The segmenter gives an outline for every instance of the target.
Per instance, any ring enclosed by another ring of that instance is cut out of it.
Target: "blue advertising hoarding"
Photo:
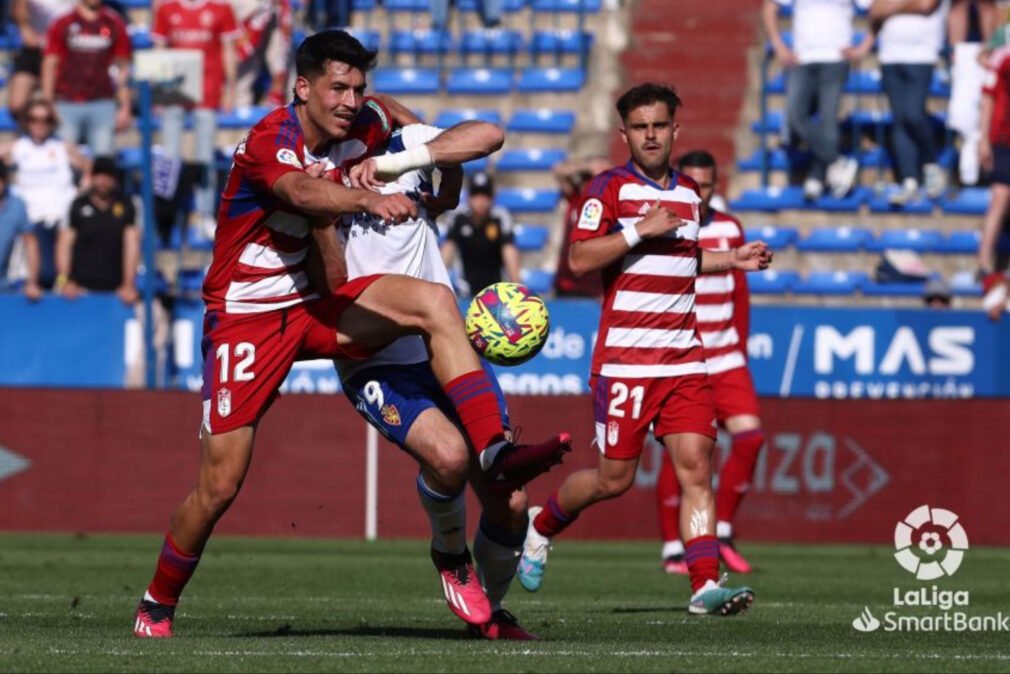
[[[765,396],[834,398],[961,398],[1010,396],[1010,323],[990,323],[981,312],[950,310],[757,306],[753,308],[748,348],[758,393]],[[122,387],[126,352],[134,347],[130,334],[140,334],[132,313],[114,297],[93,295],[72,302],[52,297],[35,304],[17,296],[0,296],[0,315],[4,326],[0,334],[0,385],[29,386]],[[589,300],[556,300],[548,302],[552,323],[551,334],[541,354],[521,367],[496,368],[504,391],[511,394],[569,395],[587,393],[590,359],[598,325],[599,306]],[[199,301],[178,301],[174,310],[168,379],[174,387],[198,391],[201,381],[201,355],[199,351],[203,306]],[[329,361],[298,363],[283,386],[290,393],[338,393],[340,384]]]

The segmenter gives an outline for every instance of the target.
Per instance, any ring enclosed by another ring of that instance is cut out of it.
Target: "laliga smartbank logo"
[[[944,631],[965,632],[988,631],[1010,631],[1010,617],[999,612],[995,615],[971,615],[960,609],[970,607],[970,593],[966,590],[942,590],[933,585],[909,590],[893,587],[893,609],[883,613],[882,620],[873,615],[868,606],[851,622],[855,630],[862,632],[873,632],[879,629],[889,632],[929,632]],[[900,566],[922,582],[952,576],[959,568],[969,547],[968,536],[957,515],[949,510],[922,505],[911,512],[895,526],[895,558]],[[919,612],[915,615],[902,615],[899,610],[906,610],[912,606]],[[927,610],[940,611],[929,615],[920,614]]]

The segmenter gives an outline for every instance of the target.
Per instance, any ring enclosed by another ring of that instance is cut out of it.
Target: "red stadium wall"
[[[975,543],[1010,544],[1010,532],[1004,523],[1010,501],[1005,478],[1010,474],[1010,455],[1002,445],[1010,401],[862,401],[764,400],[764,415],[772,436],[738,526],[741,538],[784,541],[890,541],[895,523],[924,502],[957,511]],[[0,530],[107,531],[159,532],[165,529],[171,511],[193,482],[198,461],[199,400],[190,393],[1,389],[0,398],[0,480]],[[261,425],[255,459],[243,492],[218,530],[229,533],[310,536],[362,536],[364,519],[364,424],[343,397],[288,396],[280,400]],[[521,397],[511,400],[512,413],[530,439],[567,427],[576,440],[575,456],[532,487],[532,496],[540,502],[572,468],[594,465],[595,453],[588,445],[592,424],[587,397]],[[619,500],[600,505],[583,516],[570,532],[574,538],[654,538],[657,530],[652,487],[657,454],[648,449],[636,487]],[[380,452],[379,535],[384,537],[425,536],[426,523],[413,488],[415,467],[407,457],[383,442]],[[12,473],[19,463],[14,454],[28,460],[27,468]]]

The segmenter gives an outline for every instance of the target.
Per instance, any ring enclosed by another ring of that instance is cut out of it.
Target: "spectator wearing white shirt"
[[[937,162],[937,143],[926,106],[933,74],[944,45],[946,20],[950,0],[874,0],[870,10],[870,18],[878,43],[878,58],[881,64],[882,83],[889,102],[893,118],[891,141],[895,173],[901,188],[891,194],[890,201],[897,205],[906,203],[918,195],[920,183],[925,182],[927,197],[936,198],[943,194],[947,186],[946,175]]]
[[[790,132],[808,145],[813,156],[812,166],[804,185],[804,194],[807,199],[816,200],[823,194],[826,180],[835,196],[842,197],[851,190],[858,171],[856,159],[839,156],[839,133],[838,110],[842,91],[848,75],[850,62],[857,62],[869,52],[873,45],[872,37],[868,36],[858,45],[854,45],[853,21],[856,8],[867,9],[873,0],[765,0],[762,13],[764,27],[777,58],[788,71],[786,90],[787,121]],[[792,7],[792,46],[787,44],[778,28],[778,11],[780,6]],[[820,117],[816,120],[809,114],[815,102]]]

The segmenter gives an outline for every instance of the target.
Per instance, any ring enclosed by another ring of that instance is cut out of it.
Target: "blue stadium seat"
[[[794,285],[799,279],[798,272],[791,270],[782,270],[769,269],[747,275],[747,281],[750,292],[754,294],[783,294],[791,291]]]
[[[849,73],[844,89],[845,93],[874,95],[882,92],[881,75],[879,71],[873,70],[856,70]]]
[[[218,127],[224,129],[247,129],[261,120],[275,108],[267,106],[257,106],[249,108],[238,108],[229,113],[218,113]]]
[[[168,283],[164,276],[160,270],[156,270],[154,278],[154,282],[155,294],[167,294],[168,288]],[[138,269],[135,281],[135,286],[142,294],[148,279],[148,274],[146,268],[142,266]]]
[[[17,51],[21,46],[21,42],[20,33],[15,23],[11,22],[6,24],[0,24],[0,51]]]
[[[786,85],[786,75],[784,72],[780,72],[765,83],[764,90],[765,94],[782,95],[785,93]]]
[[[889,168],[892,164],[890,156],[884,147],[875,146],[859,150],[855,155],[861,167],[872,167]]]
[[[887,190],[882,194],[878,194],[871,199],[869,203],[871,213],[895,213],[911,215],[928,215],[932,213],[934,209],[934,203],[922,195],[918,196],[916,199],[907,203],[903,206],[896,206],[891,204],[888,200],[888,196],[893,190],[897,189],[896,186],[889,186]]]
[[[925,281],[913,282],[892,282],[882,283],[870,280],[866,280],[863,284],[861,288],[863,294],[869,296],[913,297],[917,297],[922,296],[925,285]]]
[[[519,93],[556,92],[578,92],[584,84],[585,75],[582,69],[578,68],[524,68],[521,73],[518,85]]]
[[[760,171],[762,158],[766,156],[768,163],[768,169],[772,171],[790,171],[794,162],[799,166],[807,165],[811,156],[807,153],[791,153],[781,148],[768,149],[763,152],[759,147],[749,156],[738,160],[737,167],[739,171]]]
[[[552,212],[560,199],[560,191],[552,189],[500,189],[496,196],[496,204],[517,213],[524,212]]]
[[[762,241],[766,243],[771,250],[776,251],[785,249],[795,244],[798,237],[798,233],[796,227],[782,227],[767,225],[761,227],[745,229],[745,237],[747,241]]]
[[[521,269],[521,276],[522,283],[533,292],[543,295],[552,291],[555,276],[555,272],[538,269]]]
[[[17,130],[18,126],[16,121],[6,107],[3,107],[0,111],[0,132],[12,132]]]
[[[980,297],[983,295],[981,283],[976,279],[974,272],[966,271],[954,274],[950,281],[951,290],[955,296],[976,297]]]
[[[213,238],[206,235],[200,226],[191,225],[186,228],[186,245],[191,250],[196,250],[209,251],[213,249]]]
[[[971,215],[984,215],[988,207],[990,195],[988,188],[978,187],[963,188],[955,197],[941,200],[941,207],[944,213],[948,214]]]
[[[942,247],[943,237],[939,230],[908,228],[886,230],[876,237],[868,242],[866,247],[867,251],[879,252],[890,249],[913,250],[919,252],[931,252],[938,251]]]
[[[841,271],[813,271],[804,279],[797,281],[793,286],[793,293],[808,295],[849,295],[854,293],[867,281],[867,275],[863,272]]]
[[[805,202],[801,187],[791,186],[786,188],[772,187],[747,190],[737,199],[729,203],[732,211],[758,211],[769,212],[790,209],[802,209]]]
[[[459,49],[462,54],[481,54],[514,55],[523,50],[525,44],[523,36],[519,31],[496,28],[475,30],[464,33],[460,41]]]
[[[469,174],[481,171],[488,172],[490,165],[490,161],[489,157],[483,157],[464,163],[462,167],[465,173]]]
[[[362,11],[366,12],[374,10],[377,6],[377,0],[352,0],[352,9],[356,11]]]
[[[577,12],[592,13],[599,12],[601,8],[602,0],[532,0],[532,7],[535,12]]]
[[[136,9],[147,9],[152,7],[152,0],[117,0],[119,5],[121,5],[125,10]]]
[[[540,109],[524,109],[516,110],[508,123],[507,130],[517,132],[568,134],[573,130],[576,117],[574,111],[548,108]]]
[[[488,122],[500,126],[502,122],[501,116],[499,111],[495,109],[479,109],[468,108],[464,109],[449,109],[441,111],[434,122],[434,126],[441,128],[448,128],[465,121],[478,120]]]
[[[845,197],[837,198],[829,194],[823,196],[815,202],[806,201],[803,207],[807,210],[813,210],[829,212],[857,212],[863,204],[868,203],[873,197],[872,188],[861,186],[854,189]]]
[[[751,128],[752,132],[758,134],[779,134],[785,129],[786,119],[784,111],[780,110],[768,110],[763,118],[759,119],[752,123]]]
[[[381,68],[374,71],[373,80],[373,86],[375,90],[390,94],[434,94],[440,91],[439,70],[424,68]]]
[[[502,95],[511,93],[513,74],[512,69],[493,68],[458,68],[450,72],[446,90],[451,94],[490,95]]]
[[[950,98],[951,88],[950,77],[948,73],[941,69],[935,69],[931,80],[929,94],[931,97]]]
[[[975,254],[978,250],[981,239],[981,234],[979,230],[971,230],[967,231],[958,231],[950,232],[947,237],[943,239],[936,252],[950,254]]]
[[[122,170],[130,170],[139,169],[142,163],[142,151],[140,147],[127,147],[119,150],[117,159],[117,163]]]
[[[521,224],[516,226],[514,233],[515,244],[520,251],[537,251],[542,249],[546,244],[549,238],[550,231],[548,227]]]
[[[430,0],[383,0],[382,4],[387,12],[425,12],[430,11]]]
[[[527,6],[529,0],[505,0],[503,3],[503,10],[507,13],[513,13],[521,11]],[[479,11],[480,7],[480,0],[458,0],[456,8],[460,11]]]
[[[381,33],[377,30],[373,30],[357,28],[347,28],[346,31],[356,38],[366,49],[378,51],[381,47]]]
[[[132,24],[128,27],[128,32],[133,50],[149,49],[153,47],[154,43],[149,31],[148,27],[140,25]]]
[[[452,36],[449,32],[427,29],[419,29],[417,30],[399,30],[392,33],[389,44],[390,51],[395,54],[407,53],[424,54],[446,54],[452,49]]]
[[[558,53],[565,54],[578,54],[590,52],[593,41],[593,34],[587,31],[558,30],[535,31],[530,44],[531,51],[534,55]]]
[[[205,276],[203,269],[182,269],[178,271],[177,280],[177,284],[179,292],[188,293],[196,293],[202,291],[202,286]]]
[[[796,250],[804,252],[823,252],[844,253],[857,252],[863,249],[872,237],[870,230],[862,227],[823,227],[814,230],[796,244]]]
[[[497,170],[502,172],[513,171],[549,171],[557,164],[567,160],[567,151],[560,148],[538,149],[527,149],[521,148],[507,150],[502,153],[497,163]]]

